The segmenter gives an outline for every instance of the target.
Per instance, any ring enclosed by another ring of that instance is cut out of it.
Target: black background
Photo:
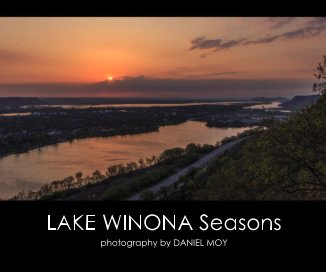
[[[153,250],[158,251],[216,251],[231,252],[241,250],[241,252],[257,252],[261,251],[270,252],[303,252],[309,249],[308,253],[313,254],[319,252],[326,244],[326,202],[213,202],[124,202],[11,202],[0,202],[1,220],[0,231],[1,245],[8,249],[20,250],[27,252],[32,247],[36,249],[49,251],[66,250],[73,252],[80,251],[120,251],[129,252]],[[187,216],[194,229],[190,230],[186,227],[181,231],[165,230],[149,231],[145,229],[128,231],[121,230],[117,231],[107,231],[101,214],[112,215],[126,214],[136,217],[140,215],[145,216],[153,213],[159,216],[164,214],[169,217],[176,215],[180,220],[183,215]],[[259,219],[266,218],[280,218],[282,227],[280,231],[252,231],[248,230],[244,231],[201,231],[198,227],[200,222],[199,218],[201,214],[206,214],[211,218],[225,219],[230,218],[255,218]],[[172,240],[175,239],[216,239],[220,238],[228,239],[227,247],[176,247],[168,249],[162,248],[142,248],[111,247],[100,248],[100,241],[105,239],[114,240],[157,240],[161,239]],[[51,214],[52,226],[57,225],[63,215],[70,219],[73,215],[92,214],[96,215],[95,220],[96,231],[83,231],[79,230],[71,231],[64,227],[58,231],[47,231],[47,214]]]
[[[191,2],[187,1],[182,2],[172,1],[103,1],[99,0],[85,1],[64,1],[59,0],[55,1],[20,1],[19,3],[15,1],[7,1],[0,7],[0,16],[170,16],[245,16],[325,16],[325,9],[317,2],[308,3],[304,1],[285,2],[280,0],[268,1],[194,1]]]

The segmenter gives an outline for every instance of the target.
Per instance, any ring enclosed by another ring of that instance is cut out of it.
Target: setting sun
[[[113,77],[112,76],[108,76],[107,80],[108,78],[108,81],[113,81]]]

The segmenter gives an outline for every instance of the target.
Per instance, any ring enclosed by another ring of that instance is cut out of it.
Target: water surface
[[[280,107],[281,102],[277,101],[274,101],[274,102],[263,104],[254,105],[246,107],[244,108],[251,109],[276,109]]]
[[[23,116],[28,116],[32,114],[31,112],[23,112],[21,113],[4,113],[0,114],[0,116],[7,117]]]
[[[26,191],[39,189],[42,184],[61,179],[70,175],[74,175],[77,171],[82,171],[84,175],[91,174],[94,170],[99,169],[104,173],[109,165],[128,162],[135,161],[142,157],[148,157],[154,154],[158,155],[163,151],[169,148],[178,147],[185,147],[188,143],[213,144],[228,136],[232,136],[248,128],[207,128],[204,122],[190,121],[181,124],[161,127],[158,132],[154,132],[123,136],[103,137],[80,139],[68,142],[48,146],[21,154],[8,156],[0,159],[0,198],[8,198],[13,196],[24,189]]]

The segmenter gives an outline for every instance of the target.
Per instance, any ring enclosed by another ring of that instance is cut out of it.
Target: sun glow
[[[113,77],[112,76],[108,76],[107,79],[109,81],[113,81]]]

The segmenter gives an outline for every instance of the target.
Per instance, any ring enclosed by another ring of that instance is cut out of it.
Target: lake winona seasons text
[[[100,217],[103,225],[107,231],[122,230],[122,231],[133,230],[145,230],[149,231],[162,230],[191,230],[198,229],[202,231],[212,230],[217,231],[221,230],[234,231],[238,230],[241,231],[247,230],[252,231],[260,230],[277,231],[281,230],[281,218],[229,218],[223,219],[216,217],[211,217],[206,214],[201,214],[196,222],[189,220],[187,215],[180,216],[172,215],[159,215],[153,214],[133,216],[129,215],[112,215],[108,216],[104,214]],[[48,231],[79,230],[93,231],[96,230],[96,215],[88,215],[83,215],[63,216],[54,218],[50,215],[48,215]]]

